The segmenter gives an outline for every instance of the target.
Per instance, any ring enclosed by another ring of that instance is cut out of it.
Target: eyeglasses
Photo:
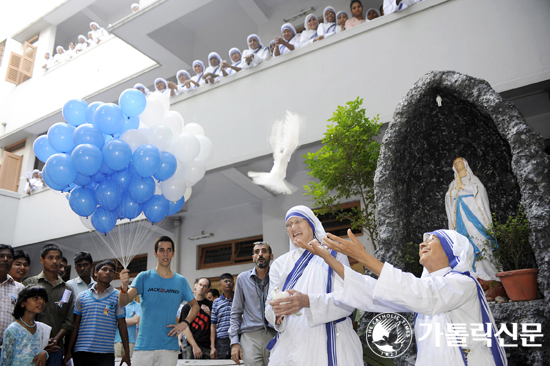
[[[285,226],[286,229],[291,229],[294,225],[298,225],[302,223],[305,220],[302,218],[298,218],[293,222],[287,222]]]
[[[233,280],[228,279],[226,280],[221,280],[220,283],[225,284],[232,284],[233,282]]]

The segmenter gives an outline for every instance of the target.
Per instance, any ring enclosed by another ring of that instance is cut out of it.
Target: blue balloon
[[[103,157],[101,151],[96,146],[89,144],[79,144],[73,151],[71,155],[72,161],[75,167],[79,173],[85,176],[92,176],[98,172],[101,167],[103,163]]]
[[[142,210],[142,206],[138,203],[134,201],[131,197],[129,192],[126,192],[123,196],[122,201],[119,207],[120,208],[122,209],[122,213],[125,219],[133,219],[137,217],[141,214]]]
[[[161,165],[158,171],[154,174],[154,178],[160,181],[166,180],[173,176],[176,171],[177,167],[177,161],[173,154],[162,150],[161,154],[162,158]]]
[[[91,220],[93,226],[98,232],[106,234],[113,229],[116,225],[116,221],[117,219],[115,213],[106,209],[102,207],[97,207],[95,211],[92,215]]]
[[[104,139],[103,134],[98,128],[93,125],[87,123],[80,126],[75,129],[73,136],[73,141],[75,145],[86,144],[90,144],[95,146],[101,150],[104,145]]]
[[[162,156],[158,148],[152,145],[146,144],[148,145],[142,145],[137,148],[133,154],[132,163],[133,163],[133,167],[138,175],[142,177],[149,177],[154,174],[159,170],[162,160]]]
[[[119,104],[122,111],[126,116],[137,116],[141,114],[145,110],[147,102],[145,95],[137,89],[127,89],[120,95],[119,100]]]
[[[88,188],[94,191],[95,193],[95,190],[99,184],[99,183],[96,182],[92,179],[86,186],[86,188]]]
[[[118,183],[122,191],[126,191],[128,189],[130,182],[131,178],[132,178],[130,173],[127,168],[123,170],[119,171],[112,174],[111,179],[112,180]]]
[[[61,192],[67,193],[71,192],[74,188],[75,190],[76,185],[74,183],[70,183],[69,186],[65,187]],[[65,197],[68,199],[70,199],[67,196]]]
[[[87,123],[94,125],[95,125],[95,120],[94,115],[95,117],[95,112],[99,106],[103,104],[102,102],[93,102],[87,107],[86,114],[86,119]]]
[[[143,205],[143,211],[146,217],[150,222],[155,223],[163,220],[167,216],[169,208],[169,202],[161,195],[155,195]]]
[[[52,148],[50,144],[49,144],[47,135],[42,135],[35,140],[33,145],[33,149],[36,156],[39,160],[45,163],[49,157],[58,152]]]
[[[114,138],[106,143],[102,150],[101,150],[105,164],[111,169],[115,171],[120,171],[127,168],[132,158],[132,150],[129,144],[126,142],[117,138]]]
[[[75,144],[73,140],[73,135],[75,131],[75,127],[63,122],[59,122],[51,126],[48,131],[47,135],[50,146],[57,151],[65,153],[71,151],[75,148]]]
[[[62,110],[62,114],[65,120],[71,125],[77,127],[87,122],[86,115],[88,104],[87,102],[81,99],[74,99],[65,103]]]
[[[72,162],[71,156],[69,154],[60,153],[52,155],[47,161],[46,164],[49,178],[50,178],[57,184],[65,187],[71,184],[76,178],[78,173],[75,167]]]
[[[175,203],[171,201],[169,201],[169,207],[168,216],[174,215],[175,214],[179,212],[183,207],[185,203],[185,199],[183,196],[180,200]]]
[[[132,129],[139,129],[140,121],[139,117],[135,116],[132,117],[128,116],[124,116],[124,121],[122,126],[119,132],[121,134],[126,131]]]
[[[122,199],[122,193],[117,183],[109,179],[106,179],[99,183],[95,191],[96,198],[99,205],[105,209],[111,210],[115,210],[119,205]]]
[[[77,174],[77,178],[72,182],[79,186],[86,186],[92,182],[92,177],[88,176],[85,176],[81,174]]]
[[[42,172],[43,179],[46,185],[53,190],[62,191],[66,188],[67,188],[67,185],[60,185],[54,182],[49,176],[47,172],[47,168],[48,167],[44,166]]]
[[[114,171],[108,167],[105,163],[105,161],[103,161],[103,163],[101,167],[99,172],[105,175],[110,175],[114,173]]]
[[[77,215],[85,217],[92,215],[96,208],[97,202],[94,191],[88,188],[82,187],[78,187],[73,190],[69,199],[69,203],[71,208]]]
[[[128,191],[132,199],[133,200],[138,203],[145,203],[153,197],[156,187],[153,178],[149,177],[143,178],[139,176],[134,176],[131,180],[128,189]]]
[[[121,128],[124,120],[123,114],[119,106],[115,104],[111,103],[105,103],[100,106],[96,110],[94,115],[95,121],[95,125],[105,134],[112,135],[118,132]]]
[[[124,219],[124,217],[122,207],[120,204],[114,211],[117,218],[118,219]]]
[[[128,166],[128,171],[130,172],[131,176],[131,177],[138,176],[139,176],[135,170],[133,166],[133,163],[130,163]]]
[[[93,181],[97,182],[98,183],[104,180],[105,180],[105,174],[98,172],[92,177]]]

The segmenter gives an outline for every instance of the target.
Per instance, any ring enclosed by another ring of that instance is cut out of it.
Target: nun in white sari
[[[304,25],[305,29],[300,35],[300,47],[303,47],[312,44],[312,43],[324,38],[325,37],[319,37],[317,30],[319,25],[317,17],[313,14],[308,14],[304,21]]]
[[[90,22],[90,27],[92,30],[92,38],[98,45],[100,41],[104,41],[108,36],[109,35],[105,29],[101,27],[99,27],[98,23],[94,22]]]
[[[234,47],[229,50],[229,56],[231,60],[232,64],[230,65],[225,61],[223,61],[221,66],[223,75],[226,76],[237,73],[238,72],[242,69],[242,56],[241,52],[238,48]]]
[[[67,59],[67,54],[62,46],[57,46],[56,48],[57,54],[55,54],[54,59],[54,65],[58,65],[66,61]]]
[[[88,33],[88,38],[86,42],[87,42],[88,47],[92,47],[98,44],[94,41],[93,37],[93,33],[94,32],[90,31]]]
[[[75,48],[77,53],[78,53],[85,50],[88,46],[87,42],[86,41],[86,37],[83,35],[79,35],[78,38],[78,42]]]
[[[286,23],[281,26],[281,32],[283,37],[276,37],[275,40],[277,46],[275,47],[274,54],[275,57],[288,53],[299,48],[300,48],[300,36],[296,32],[295,28],[290,23]]]
[[[206,68],[203,78],[205,79],[205,82],[213,84],[220,81],[223,76],[221,66],[222,60],[218,53],[212,51],[208,56],[209,67]]]
[[[254,67],[258,65],[265,60],[265,55],[262,43],[260,37],[255,34],[250,34],[247,38],[248,49],[243,51],[242,56],[241,68],[244,69]]]
[[[416,366],[462,366],[466,365],[485,366],[507,366],[506,355],[500,339],[495,334],[497,328],[483,291],[476,279],[469,274],[473,261],[473,249],[467,238],[452,230],[439,230],[424,234],[424,240],[419,247],[420,263],[425,267],[421,278],[396,268],[387,262],[382,263],[368,253],[354,235],[348,230],[349,241],[330,234],[323,242],[327,247],[355,258],[378,276],[378,280],[358,273],[335,261],[327,254],[327,250],[316,243],[312,243],[312,251],[321,256],[344,280],[344,286],[335,290],[331,296],[337,304],[343,304],[366,311],[387,312],[416,312],[414,327],[415,331],[417,353]]]
[[[290,245],[290,251],[276,259],[271,265],[269,274],[270,284],[265,312],[265,317],[279,333],[267,346],[271,350],[269,366],[309,365],[322,366],[328,365],[353,366],[362,366],[363,362],[361,342],[353,329],[350,316],[354,309],[345,305],[338,305],[326,294],[341,289],[342,281],[321,258],[304,249],[311,240],[324,238],[326,234],[321,223],[310,209],[304,206],[295,206],[287,212],[285,219]],[[271,301],[271,293],[275,287],[293,294],[288,299]],[[345,267],[349,267],[347,256],[333,252],[336,261]]]
[[[384,15],[387,15],[394,12],[405,9],[410,6],[415,4],[416,3],[421,1],[423,0],[401,0],[398,4],[397,2],[399,1],[395,0],[384,0],[383,7]]]
[[[335,9],[331,6],[327,6],[323,11],[323,15],[324,23],[318,25],[317,32],[319,36],[323,36],[323,38],[327,38],[341,31],[341,27],[336,24],[336,13]]]
[[[496,276],[497,269],[493,262],[492,248],[487,243],[487,241],[496,243],[492,237],[489,237],[485,230],[492,224],[492,217],[487,192],[484,186],[479,179],[472,171],[466,159],[458,157],[453,161],[453,170],[455,178],[450,184],[445,199],[445,206],[450,230],[455,230],[459,233],[467,237],[474,249],[474,266],[468,270],[475,272],[475,276],[486,281],[494,280],[501,281]],[[477,260],[482,256],[482,260]]]
[[[41,172],[37,169],[33,170],[31,178],[27,178],[27,182],[25,187],[25,191],[27,194],[31,194],[33,192],[41,189],[44,187],[44,183],[41,177],[40,176]]]
[[[204,85],[205,85],[205,80],[203,79],[204,71],[205,70],[203,62],[199,60],[195,60],[192,65],[194,71],[196,75],[191,78],[192,83],[197,87]]]
[[[189,73],[187,71],[183,70],[179,70],[176,75],[177,81],[178,79],[177,90],[178,94],[181,94],[186,93],[191,90],[195,89],[196,87],[191,81],[191,77]]]
[[[169,98],[169,97],[173,96],[178,95],[176,90],[174,89],[176,88],[170,88],[168,83],[165,79],[161,78],[157,78],[154,82],[155,92],[152,93],[155,94],[160,94],[165,96]]]
[[[134,85],[134,89],[136,89],[142,92],[146,97],[150,95],[151,93],[149,89],[142,84],[141,83],[137,83]]]

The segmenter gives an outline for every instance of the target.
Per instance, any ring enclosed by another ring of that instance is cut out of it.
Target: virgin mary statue
[[[453,170],[455,174],[455,178],[449,186],[445,199],[445,204],[448,221],[449,229],[454,230],[468,238],[474,249],[475,259],[472,269],[475,276],[487,281],[492,280],[500,281],[495,275],[497,270],[493,262],[492,248],[487,243],[487,241],[495,243],[493,238],[484,231],[492,222],[491,212],[487,193],[485,188],[481,182],[473,173],[465,158],[457,157],[453,163]]]

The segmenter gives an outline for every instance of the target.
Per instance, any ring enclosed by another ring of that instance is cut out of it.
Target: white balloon
[[[134,153],[136,149],[140,146],[148,143],[148,139],[146,135],[140,130],[137,130],[132,129],[125,131],[120,137],[120,139],[128,143],[132,149],[132,153]]]
[[[164,197],[168,200],[173,202],[177,202],[179,200],[183,197],[187,187],[186,184],[185,179],[181,174],[176,174],[170,178],[166,180],[161,182],[161,190]]]
[[[183,133],[180,136],[173,140],[170,150],[177,160],[183,163],[190,162],[194,160],[198,155],[200,151],[200,145],[199,140],[195,136]]]
[[[91,221],[91,215],[88,217],[80,217],[80,219],[82,223],[86,228],[90,230],[94,230],[94,228]]]
[[[194,136],[199,140],[200,146],[200,151],[198,155],[195,159],[195,160],[204,162],[209,159],[212,153],[213,147],[211,140],[208,137],[200,135],[196,135],[198,136]]]
[[[191,196],[192,194],[192,187],[187,187],[185,191],[184,196],[185,202],[187,202]]]
[[[163,119],[162,124],[168,127],[172,130],[173,134],[173,136],[177,136],[181,135],[184,123],[183,121],[183,117],[178,112],[174,111],[169,111],[167,112],[166,112]]]
[[[204,130],[201,126],[196,123],[189,123],[184,126],[182,130],[182,133],[184,133],[192,135],[203,135],[204,137]]]
[[[147,97],[148,101],[151,100],[158,100],[162,104],[164,111],[164,112],[168,112],[170,108],[170,96],[166,95],[167,94],[155,93],[154,92]]]
[[[149,144],[157,147],[161,151],[165,151],[170,148],[173,140],[173,134],[170,128],[163,125],[155,125],[150,128],[148,132],[148,140]]]
[[[161,123],[165,113],[164,108],[161,102],[157,99],[152,98],[148,98],[146,108],[139,117],[142,122],[149,127]]]
[[[206,171],[205,164],[199,161],[193,160],[193,161],[181,164],[181,174],[185,179],[188,185],[193,185],[199,181],[204,177]]]

